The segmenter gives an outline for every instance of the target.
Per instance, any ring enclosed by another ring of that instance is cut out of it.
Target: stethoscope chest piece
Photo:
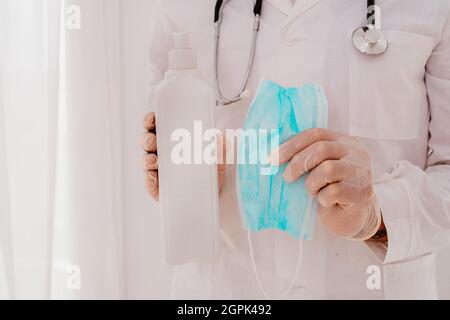
[[[367,27],[362,27],[355,30],[352,37],[354,45],[359,51],[365,54],[372,55],[378,55],[384,53],[388,47],[388,43],[387,39],[383,33],[378,29],[373,27],[369,27],[365,26]]]

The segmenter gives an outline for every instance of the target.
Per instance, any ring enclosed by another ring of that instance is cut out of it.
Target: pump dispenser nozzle
[[[186,33],[173,33],[175,46],[174,49],[170,51],[169,58],[169,66],[171,70],[188,70],[197,68],[197,64],[195,52],[190,46],[189,35]]]

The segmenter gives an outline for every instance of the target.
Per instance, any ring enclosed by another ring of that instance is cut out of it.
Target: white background
[[[146,65],[153,0],[127,0],[127,5],[123,5],[123,29],[124,95],[125,121],[124,125],[125,139],[125,225],[125,253],[126,289],[128,298],[161,298],[167,296],[170,284],[170,270],[162,263],[159,238],[159,219],[156,207],[145,193],[143,186],[143,180],[142,173],[137,169],[140,155],[137,141],[141,130],[140,126],[143,114],[147,111],[145,90],[146,72]],[[438,255],[438,284],[440,292],[440,298],[450,299],[450,249]]]

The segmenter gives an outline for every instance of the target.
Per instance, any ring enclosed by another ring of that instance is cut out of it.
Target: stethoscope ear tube
[[[368,0],[367,3],[367,22],[368,26],[370,24],[375,25],[375,15],[376,13],[374,9],[376,2],[375,0]]]
[[[256,0],[256,2],[254,8],[254,15],[256,16],[258,16],[256,15],[261,16],[262,8],[262,4],[263,0]]]
[[[221,11],[220,13],[223,4],[223,0],[217,0],[215,7],[214,22],[215,23],[217,23],[220,19]]]
[[[215,6],[214,19],[214,23],[217,23],[220,19],[221,15],[221,11],[223,4],[224,0],[217,0]],[[255,16],[261,16],[263,0],[256,0],[254,7],[253,12]]]

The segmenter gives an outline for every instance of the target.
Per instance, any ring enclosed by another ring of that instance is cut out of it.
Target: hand
[[[309,173],[305,183],[310,194],[318,197],[318,215],[326,227],[336,236],[358,240],[368,240],[379,230],[381,223],[381,212],[377,204],[372,185],[371,165],[369,153],[365,150],[363,146],[356,138],[336,133],[323,129],[312,129],[300,134],[281,146],[272,156],[273,162],[277,162],[275,156],[279,157],[279,165],[289,162],[284,175],[286,182],[293,183],[305,174]]]
[[[156,126],[156,121],[155,114],[152,112],[147,114],[144,119],[144,127],[146,131],[141,138],[141,146],[145,152],[145,154],[142,158],[142,168],[146,174],[146,188],[151,197],[157,201],[159,201],[159,187],[158,166],[157,149]],[[222,161],[219,162],[218,169],[219,191],[221,191],[224,183],[226,167],[226,145],[224,137],[220,136],[218,139],[219,147],[218,145],[219,152],[218,156]]]
[[[144,127],[146,131],[142,136],[141,141],[141,146],[146,153],[142,158],[141,162],[142,168],[146,174],[146,188],[151,197],[157,201],[159,200],[158,162],[157,153],[156,123],[155,114],[153,112],[146,114],[144,120]]]

